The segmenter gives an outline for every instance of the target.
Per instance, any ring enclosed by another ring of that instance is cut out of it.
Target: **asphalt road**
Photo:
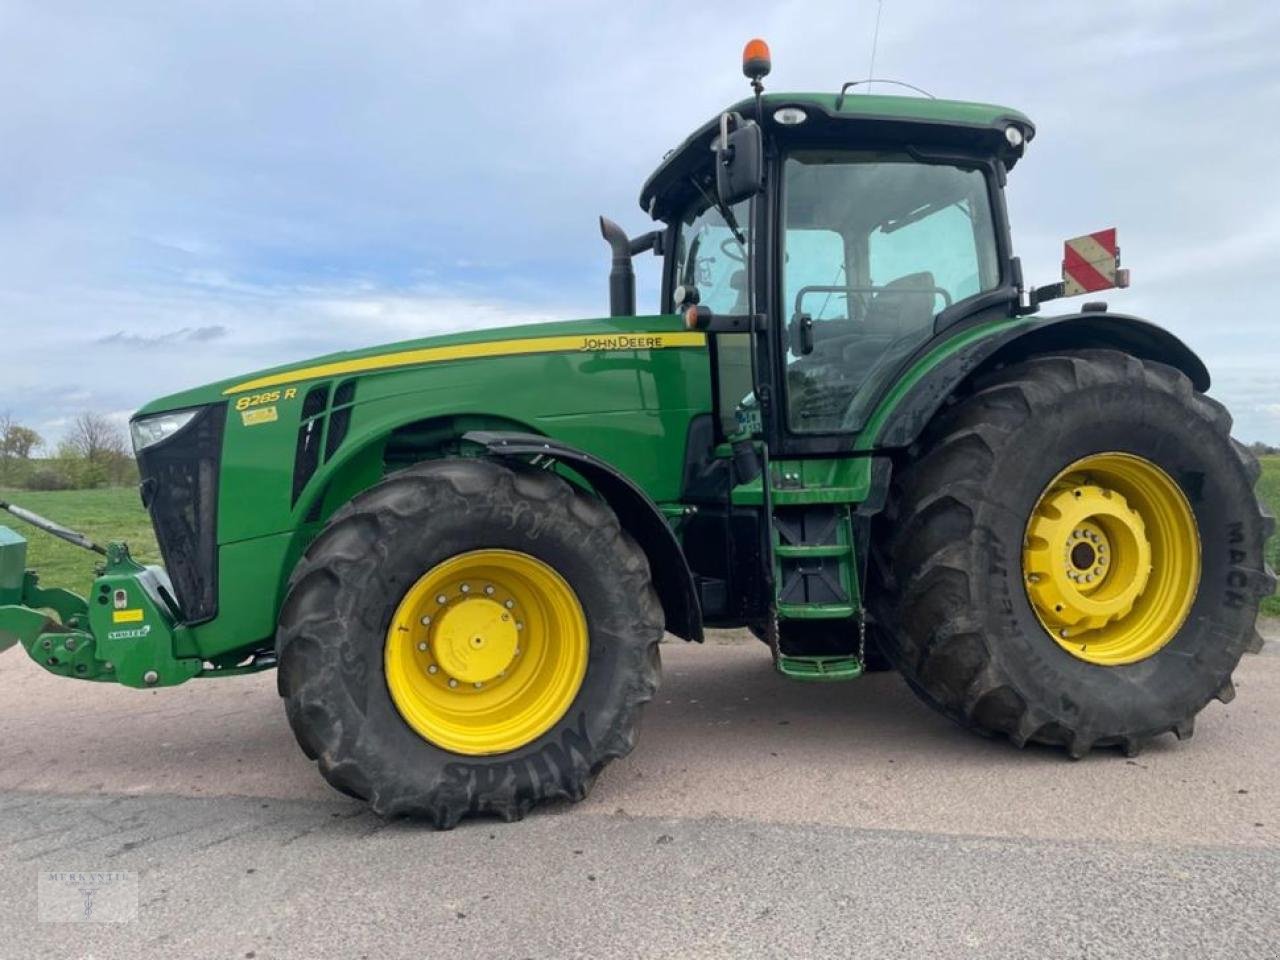
[[[514,825],[474,820],[447,834],[376,818],[329,789],[293,744],[269,675],[144,692],[64,681],[45,675],[18,650],[0,655],[0,956],[9,958],[558,957],[1185,957],[1280,958],[1280,643],[1241,664],[1234,703],[1208,707],[1191,742],[1159,741],[1133,761],[1109,752],[1072,763],[1053,751],[1016,748],[967,735],[921,706],[894,675],[873,675],[851,684],[803,685],[774,676],[762,647],[753,642],[664,646],[665,678],[634,755],[608,768],[585,803],[551,808]],[[38,922],[36,877],[40,871],[130,871],[140,876],[138,918],[123,924]]]

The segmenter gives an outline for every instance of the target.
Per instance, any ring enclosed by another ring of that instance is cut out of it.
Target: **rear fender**
[[[1210,376],[1202,360],[1176,336],[1151,322],[1128,315],[1091,311],[1006,326],[944,357],[926,371],[888,410],[876,411],[868,437],[860,438],[858,448],[879,450],[905,447],[915,442],[940,407],[970,381],[986,371],[1034,356],[1060,351],[1093,348],[1111,349],[1174,366],[1187,375],[1197,390],[1206,391],[1210,385]]]

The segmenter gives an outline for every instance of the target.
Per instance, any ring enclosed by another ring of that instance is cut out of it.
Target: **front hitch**
[[[160,567],[137,564],[125,544],[113,542],[103,549],[84,536],[22,509],[0,502],[0,507],[45,531],[105,556],[88,599],[63,588],[41,588],[37,571],[26,569],[26,540],[8,528],[0,526],[0,652],[20,642],[32,659],[53,674],[80,679],[115,682],[138,688],[176,685],[202,673],[204,662],[197,656],[178,656],[177,651],[196,653],[188,629],[184,624],[167,575]]]
[[[26,569],[27,540],[8,528],[0,525],[0,653],[19,642],[29,650],[41,633],[48,629],[83,621],[86,627],[87,605],[83,598],[67,590],[56,588],[46,590],[40,587],[37,574]],[[50,617],[46,611],[52,611],[57,617]]]

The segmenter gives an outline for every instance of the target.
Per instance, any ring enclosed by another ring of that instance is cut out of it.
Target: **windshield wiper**
[[[717,194],[714,198],[705,191],[695,178],[691,178],[692,183],[709,206],[714,206],[721,215],[743,253],[746,257],[746,238],[732,211]]]

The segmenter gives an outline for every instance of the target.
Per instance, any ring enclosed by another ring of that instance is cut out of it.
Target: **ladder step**
[[[852,604],[836,603],[806,604],[802,603],[780,603],[776,606],[779,619],[811,620],[816,619],[846,619],[854,617],[858,611],[857,606]]]
[[[857,679],[863,674],[863,663],[855,656],[794,656],[780,655],[777,662],[777,671],[790,679],[806,681],[839,681]]]
[[[821,557],[842,557],[851,555],[851,547],[844,544],[834,544],[830,545],[780,545],[775,548],[778,556],[788,558]]]

